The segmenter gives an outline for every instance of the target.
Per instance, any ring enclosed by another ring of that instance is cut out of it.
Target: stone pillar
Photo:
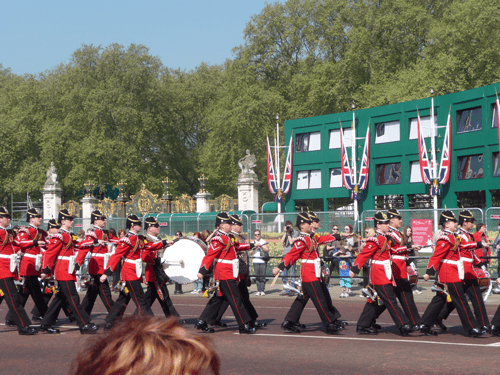
[[[211,194],[205,191],[206,192],[200,192],[195,195],[196,201],[196,212],[198,213],[202,213],[209,212],[210,210],[209,204],[208,200],[212,198]]]
[[[57,169],[52,161],[50,166],[46,173],[47,179],[44,185],[44,188],[42,192],[43,196],[43,220],[57,219],[59,212],[59,207],[62,203],[62,190],[59,185],[58,178]]]
[[[81,199],[82,207],[82,229],[86,232],[89,227],[90,229],[91,225],[91,214],[94,210],[94,205],[99,201],[92,196],[88,197],[87,196]]]
[[[258,188],[261,182],[256,180],[240,180],[237,182],[238,190],[238,210],[241,211],[249,210],[259,212],[258,195]]]

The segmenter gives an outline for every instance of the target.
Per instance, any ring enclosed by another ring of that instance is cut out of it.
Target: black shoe
[[[409,333],[413,332],[413,327],[407,324],[399,328],[399,329],[401,336],[408,336],[409,334]]]
[[[40,327],[40,331],[45,333],[52,334],[59,334],[60,332],[60,330],[58,329],[56,329],[49,325],[41,325]]]
[[[256,321],[253,321],[249,322],[249,324],[251,327],[257,328],[255,329],[266,327],[267,325],[267,323],[263,323]]]
[[[356,328],[356,332],[360,334],[373,335],[377,335],[378,333],[376,329],[372,327],[357,326]]]
[[[212,328],[209,328],[206,322],[202,320],[197,320],[199,321],[195,324],[195,328],[202,331],[206,333],[212,333],[216,331]]]
[[[371,329],[372,328],[378,331],[381,330],[382,330],[382,329],[381,325],[377,324],[378,323],[374,323],[371,325]]]
[[[68,317],[69,321],[72,322],[76,322],[76,318],[73,314],[69,314]]]
[[[15,321],[7,320],[6,319],[5,324],[6,326],[15,327],[17,327],[17,323]]]
[[[481,327],[479,328],[487,333],[491,331],[491,325],[486,325]]]
[[[490,332],[492,335],[493,336],[498,336],[496,337],[500,336],[500,326],[492,325],[491,324]]]
[[[281,326],[282,329],[291,332],[296,333],[300,333],[300,329],[298,327],[297,329],[296,323],[295,323],[288,321],[284,321]]]
[[[97,332],[100,326],[93,323],[87,323],[87,324],[80,328],[80,333],[83,334],[93,334]]]
[[[412,332],[414,332],[418,331],[420,327],[418,326],[420,325],[413,325],[412,327],[411,325]]]
[[[299,323],[301,322],[297,322],[295,325],[297,329],[306,329],[306,325],[304,324]]]
[[[113,328],[113,324],[111,323],[105,323],[104,330],[107,331],[112,329]]]
[[[479,328],[474,328],[468,331],[468,336],[471,337],[480,337],[486,334],[486,332]]]
[[[329,334],[335,334],[341,331],[342,329],[342,327],[338,325],[334,322],[330,323],[326,326],[326,333]]]
[[[344,327],[348,326],[348,322],[343,320],[335,320],[334,323],[339,327]]]
[[[182,326],[183,325],[187,324],[187,320],[183,319],[179,320],[179,322]]]
[[[27,326],[23,328],[18,330],[19,335],[33,335],[37,333],[37,330],[33,327]]]
[[[212,326],[217,327],[227,327],[227,324],[225,323],[220,322],[222,321],[217,321],[213,324],[212,325]]]
[[[40,322],[42,321],[42,317],[37,315],[33,315],[31,320],[34,322]]]
[[[247,323],[241,326],[239,326],[239,333],[242,334],[252,334],[256,332],[256,328],[251,326],[251,325]]]
[[[421,324],[420,327],[420,333],[422,333],[426,335],[437,336],[437,332],[433,331],[432,331],[430,326],[425,324]]]
[[[435,323],[435,325],[441,329],[441,330],[446,331],[447,329],[447,328],[443,323],[441,319],[438,319]]]

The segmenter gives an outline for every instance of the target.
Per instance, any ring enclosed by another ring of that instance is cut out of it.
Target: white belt
[[[233,261],[235,260],[227,260],[221,259],[217,259],[217,262],[220,263],[229,264],[233,264]]]
[[[70,256],[58,256],[58,258],[56,259],[61,260],[69,260],[67,261],[71,260],[71,257]]]
[[[35,258],[36,260],[37,255],[29,254],[24,254],[24,257],[31,258]]]
[[[128,263],[132,263],[136,264],[136,263],[138,259],[133,260],[131,259],[124,259],[124,262]]]
[[[11,255],[8,255],[0,254],[0,258],[4,258],[9,259],[11,258]]]
[[[408,260],[408,257],[405,256],[395,255],[391,257],[393,258],[391,259],[402,260],[406,260],[404,261]]]
[[[458,261],[448,260],[450,259],[445,259],[440,261],[443,263],[458,265]],[[463,258],[461,259],[463,262],[467,262],[472,263],[473,261],[472,259],[468,258]]]
[[[306,260],[302,260],[301,262],[302,264],[311,263],[313,264],[317,261],[315,259],[310,259]]]
[[[372,260],[371,264],[376,264],[383,265],[390,264],[390,260],[389,259],[387,260],[382,260],[384,261],[376,260]]]
[[[92,253],[91,257],[100,257],[104,258],[105,256],[105,254],[101,253]]]

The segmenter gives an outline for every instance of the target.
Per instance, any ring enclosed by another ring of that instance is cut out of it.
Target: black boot
[[[468,331],[468,336],[471,337],[480,337],[486,334],[486,332],[479,328],[474,328]]]
[[[438,319],[435,323],[435,325],[441,329],[441,330],[446,331],[447,329],[447,328],[443,323],[441,319]]]
[[[306,325],[304,324],[300,324],[302,323],[298,322],[294,325],[299,329],[306,329]]]
[[[97,332],[100,326],[93,323],[87,323],[87,324],[80,328],[80,333],[83,334],[93,334]]]
[[[5,326],[16,327],[17,327],[17,325],[15,321],[7,320],[5,322]]]
[[[493,337],[494,336],[498,336],[496,337],[500,336],[500,326],[492,325],[491,326],[490,331]]]
[[[432,331],[430,326],[425,324],[421,324],[420,327],[420,333],[422,333],[426,335],[437,336],[437,332],[433,331]]]
[[[33,335],[37,333],[37,330],[35,328],[28,326],[27,326],[23,328],[18,330],[19,335]]]
[[[256,332],[256,329],[248,324],[248,323],[241,326],[239,326],[239,333],[242,334],[252,334]]]
[[[399,329],[401,336],[408,336],[409,334],[409,333],[413,332],[413,327],[407,324],[399,328]]]
[[[378,331],[383,329],[382,328],[381,325],[377,324],[378,323],[373,323],[371,327],[376,330]]]
[[[250,321],[249,324],[252,327],[257,328],[255,329],[266,327],[267,325],[267,323],[263,323],[256,321]]]
[[[52,334],[59,334],[60,332],[60,330],[58,329],[56,329],[49,325],[41,325],[40,327],[40,331],[45,333]]]
[[[330,323],[326,326],[326,333],[329,334],[335,334],[341,331],[342,329],[342,327],[338,325],[334,322]]]
[[[376,329],[372,327],[357,326],[356,328],[356,332],[360,334],[373,335],[377,335],[378,333]]]
[[[209,328],[206,322],[202,320],[197,320],[199,321],[195,324],[195,328],[202,331],[206,333],[211,333],[215,332],[213,328]]]
[[[220,322],[222,321],[217,321],[213,324],[212,325],[212,326],[219,327],[227,327],[227,324],[225,323]]]
[[[43,318],[42,317],[37,315],[33,315],[31,320],[34,322],[41,322]]]
[[[300,333],[300,329],[298,328],[297,327],[295,323],[288,321],[284,321],[281,326],[282,329],[291,332],[296,333]]]
[[[112,323],[105,323],[104,330],[107,331],[112,329],[113,325]]]

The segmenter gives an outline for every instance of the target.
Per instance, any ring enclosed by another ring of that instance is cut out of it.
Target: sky
[[[244,30],[252,15],[259,15],[268,2],[273,4],[276,0],[197,0],[159,1],[99,0],[76,1],[28,0],[0,0],[0,64],[5,68],[10,68],[12,73],[20,75],[39,73],[53,69],[62,63],[68,63],[72,54],[84,44],[106,47],[114,42],[126,46],[133,44],[141,44],[147,46],[152,56],[158,56],[166,67],[190,71],[204,62],[210,65],[221,64],[227,59],[233,57],[232,49],[244,43]]]

